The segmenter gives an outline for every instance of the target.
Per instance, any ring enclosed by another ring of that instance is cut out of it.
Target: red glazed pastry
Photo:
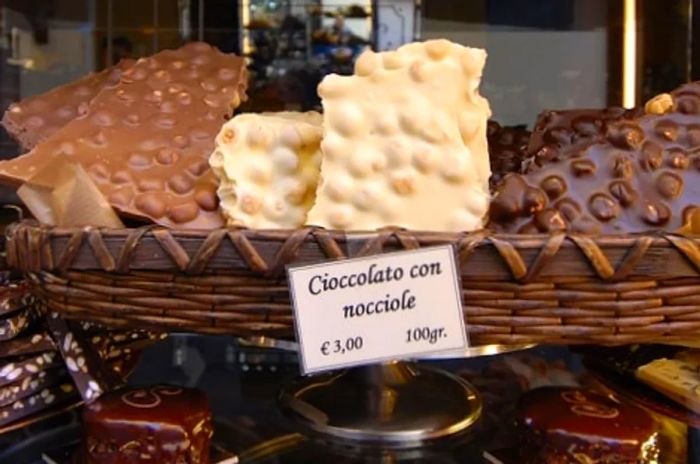
[[[195,390],[169,386],[156,386],[144,388],[127,389],[105,394],[85,408],[83,415],[85,442],[85,464],[135,464],[139,463],[162,464],[209,464],[209,445],[212,432],[211,415],[207,399],[203,393]]]
[[[518,418],[522,441],[521,454],[523,464],[649,464],[658,462],[657,425],[653,418],[644,410],[631,404],[615,401],[610,398],[584,389],[564,387],[543,387],[529,392],[522,398],[519,409]]]

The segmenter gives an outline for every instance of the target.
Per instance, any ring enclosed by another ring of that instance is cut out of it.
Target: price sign
[[[288,272],[298,340],[300,347],[302,370],[305,374],[338,368],[396,359],[414,358],[426,354],[468,349],[468,341],[464,323],[459,275],[452,246],[441,246],[307,266],[291,267]]]

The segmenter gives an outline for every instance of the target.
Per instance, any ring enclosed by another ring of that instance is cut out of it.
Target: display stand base
[[[465,432],[481,416],[482,402],[478,391],[463,379],[441,370],[409,363],[395,363],[354,368],[348,370],[305,378],[283,389],[280,398],[281,405],[287,414],[314,433],[324,438],[350,442],[356,444],[375,444],[385,446],[407,447],[420,446],[427,442]]]

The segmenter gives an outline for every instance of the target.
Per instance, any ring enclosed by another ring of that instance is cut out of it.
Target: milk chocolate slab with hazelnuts
[[[51,90],[43,94],[31,96],[9,106],[0,122],[10,135],[19,142],[23,150],[29,151],[74,119],[83,116],[87,111],[90,102],[102,89],[118,84],[122,72],[134,64],[134,60],[123,60],[118,64],[98,73],[91,73],[77,80]]]
[[[208,158],[214,148],[215,137],[222,125],[244,98],[247,85],[245,63],[242,58],[222,53],[205,43],[190,43],[176,50],[167,50],[137,61],[130,69],[122,73],[119,84],[105,89],[92,100],[85,115],[72,121],[29,153],[16,159],[0,163],[0,178],[17,183],[28,180],[57,155],[67,155],[82,165],[114,208],[124,215],[148,220],[171,227],[209,229],[223,225],[216,194],[217,182],[208,165]]]

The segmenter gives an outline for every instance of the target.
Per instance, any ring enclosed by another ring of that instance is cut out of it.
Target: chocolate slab
[[[22,332],[29,327],[36,318],[36,312],[31,308],[26,308],[15,312],[15,313],[5,315],[0,318],[0,342],[10,340],[18,336]]]
[[[54,312],[46,317],[46,323],[54,338],[72,378],[85,403],[96,400],[103,393],[123,386],[124,381],[100,356],[97,348],[89,340],[78,324],[70,324]]]
[[[50,351],[41,354],[21,357],[8,361],[0,365],[0,387],[6,386],[34,375],[41,371],[61,366],[63,363],[57,351]]]
[[[519,405],[518,420],[521,442],[522,462],[526,464],[567,463],[572,462],[649,464],[658,462],[658,425],[646,411],[630,403],[614,401],[607,397],[584,389],[565,387],[543,387],[531,391],[522,397]]]
[[[10,135],[19,142],[23,150],[29,151],[74,119],[84,115],[91,100],[104,88],[118,83],[122,72],[133,65],[134,60],[124,60],[118,64],[99,73],[92,73],[68,84],[56,88],[43,94],[26,98],[9,106],[0,122]]]
[[[490,180],[492,186],[494,185],[509,173],[522,171],[522,165],[527,156],[527,149],[529,142],[531,133],[524,126],[502,126],[493,120],[488,122],[487,136],[489,147],[489,154],[492,173]]]
[[[549,162],[539,169],[524,175],[511,174],[505,177],[497,187],[491,206],[489,227],[499,231],[529,233],[563,230],[584,233],[628,233],[655,230],[676,230],[683,226],[688,215],[700,201],[700,82],[685,85],[672,93],[673,104],[662,114],[648,113],[633,119],[623,119],[608,123],[604,140],[592,143],[582,149],[574,145],[562,151],[559,160]]]
[[[7,406],[0,408],[0,426],[5,425],[43,411],[46,409],[62,404],[75,399],[78,397],[75,387],[69,383],[65,383],[58,386],[43,389],[39,393],[14,402]]]
[[[223,123],[244,98],[247,81],[245,63],[242,58],[225,54],[204,43],[191,43],[177,50],[167,50],[141,60],[122,74],[119,84],[105,89],[92,100],[85,116],[72,121],[29,153],[18,158],[0,163],[0,177],[7,181],[17,183],[25,181],[59,154],[66,154],[82,165],[111,204],[123,215],[144,219],[172,227],[207,229],[224,225],[218,209],[217,182],[208,165],[208,159],[214,148],[214,140]]]
[[[546,110],[539,114],[526,151],[527,160],[523,167],[525,172],[536,169],[550,162],[562,160],[562,156],[575,156],[578,151],[595,142],[604,140],[607,133],[608,124],[623,119],[631,119],[643,115],[643,109],[637,108],[628,110],[620,107],[612,107],[600,109]]]
[[[28,333],[24,333],[20,336],[11,340],[0,342],[0,362],[7,358],[12,358],[25,355],[41,353],[48,351],[55,351],[57,348],[50,336],[46,332],[40,331],[31,331]]]
[[[23,379],[12,384],[0,387],[0,407],[3,407],[16,401],[38,393],[45,388],[49,388],[61,383],[66,383],[71,381],[64,367],[58,367],[41,371],[34,375]]]
[[[84,408],[83,417],[86,464],[152,463],[169,464],[183,463],[194,464],[207,464],[209,460],[209,445],[213,430],[208,402],[204,394],[196,390],[167,386],[154,386],[142,388],[129,389],[108,393]]]
[[[25,281],[21,281],[19,282],[11,282],[0,287],[0,317],[7,314],[14,312],[22,308],[29,306],[33,303],[34,299],[30,291],[29,283]]]

